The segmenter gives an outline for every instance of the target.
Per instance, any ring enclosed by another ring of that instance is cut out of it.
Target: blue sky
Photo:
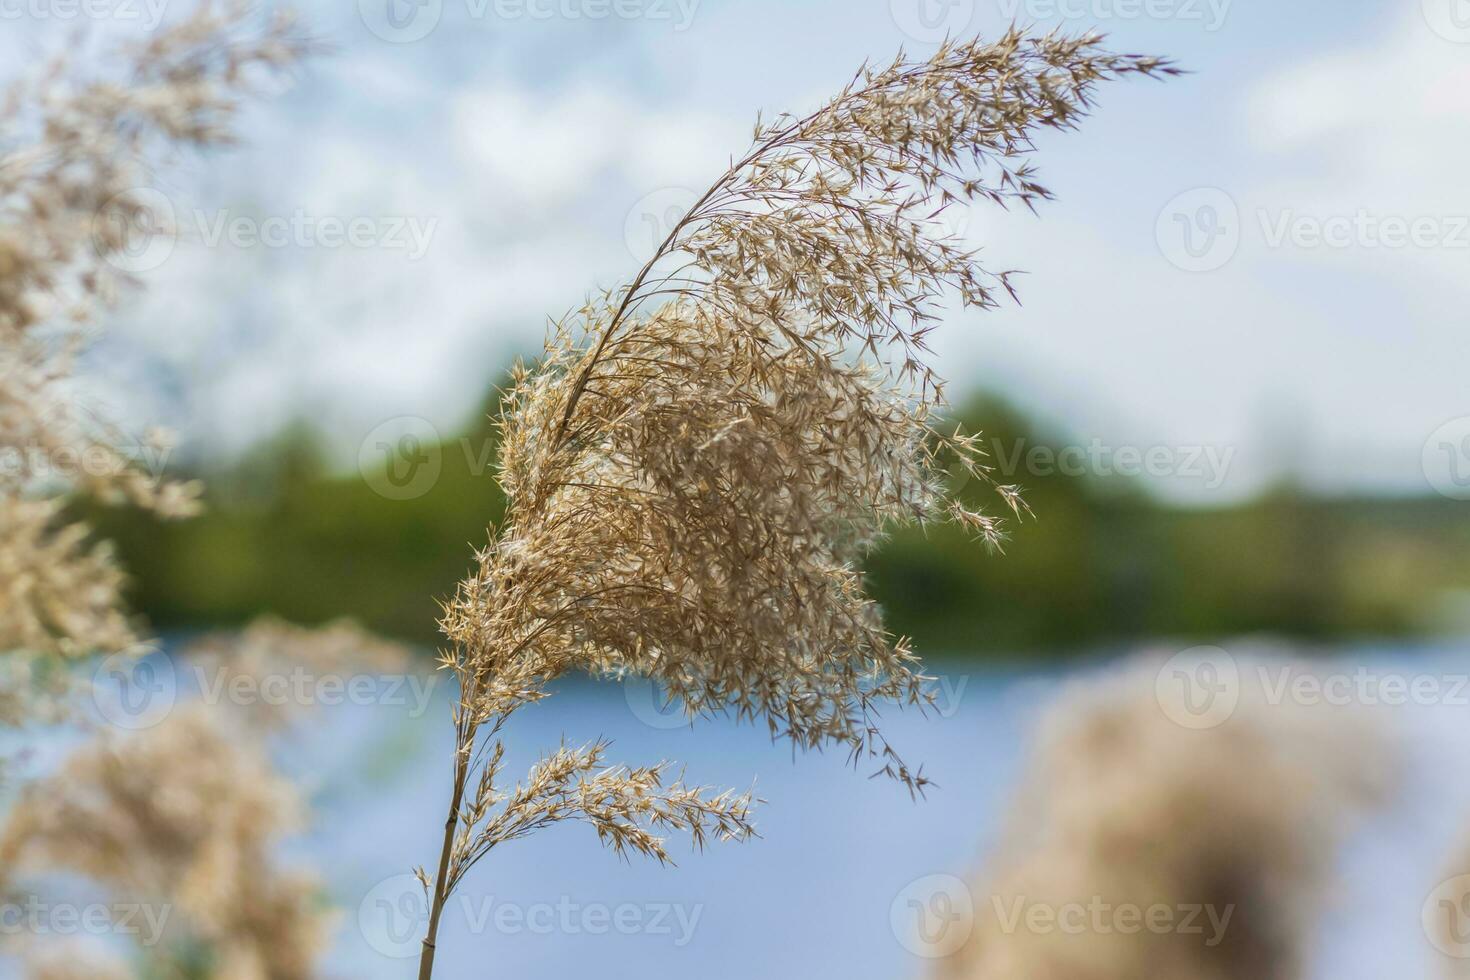
[[[1036,218],[979,207],[954,222],[998,266],[1026,269],[1021,307],[988,314],[954,312],[936,336],[937,356],[957,395],[982,386],[1008,396],[1087,446],[1212,450],[1231,464],[1221,481],[1178,472],[1153,480],[1163,494],[1208,504],[1242,498],[1285,469],[1322,490],[1421,493],[1470,467],[1467,305],[1470,275],[1470,1],[1192,0],[357,0],[303,7],[308,23],[335,47],[246,117],[247,145],[224,155],[184,160],[163,186],[181,229],[180,241],[145,273],[151,289],[129,301],[94,367],[130,419],[182,429],[194,451],[224,459],[304,412],[350,461],[366,433],[396,416],[424,417],[447,435],[465,422],[512,353],[534,352],[548,317],[633,274],[657,225],[745,144],[756,111],[807,110],[840,86],[863,59],[930,51],[937,31],[996,34],[1011,20],[1107,31],[1115,48],[1171,55],[1194,73],[1166,84],[1135,81],[1103,87],[1098,111],[1078,132],[1046,137],[1036,159],[1057,199]],[[57,0],[3,0],[10,51],[28,51],[62,37],[64,26],[34,10]],[[364,241],[344,246],[316,232],[322,219],[359,220]],[[269,218],[303,227],[270,244],[257,240]],[[148,28],[117,16],[104,29],[121,35]]]

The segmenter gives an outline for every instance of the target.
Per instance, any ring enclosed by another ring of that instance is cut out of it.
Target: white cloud
[[[611,156],[614,136],[631,115],[621,102],[600,89],[585,87],[545,97],[508,85],[498,85],[463,93],[455,99],[452,117],[454,137],[467,165],[482,167],[484,180],[505,184],[514,194],[527,195],[540,202],[574,196]]]
[[[1320,202],[1335,201],[1343,206],[1438,207],[1454,204],[1464,207],[1464,178],[1470,158],[1470,67],[1466,47],[1446,41],[1431,30],[1414,3],[1397,29],[1376,46],[1361,47],[1321,57],[1261,79],[1250,94],[1246,110],[1259,150],[1274,159],[1310,158],[1313,168],[1282,188]]]
[[[671,112],[641,107],[629,94],[583,83],[565,90],[540,93],[502,82],[465,91],[455,98],[451,115],[455,141],[464,167],[478,169],[485,180],[503,183],[512,193],[542,205],[587,194],[591,183],[604,168],[616,167],[624,178],[639,184],[670,185],[706,180],[733,146],[730,125],[696,112]]]

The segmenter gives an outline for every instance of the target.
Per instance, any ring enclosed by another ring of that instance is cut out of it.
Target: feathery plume
[[[918,792],[928,782],[884,741],[873,713],[878,702],[926,703],[920,664],[904,640],[889,635],[864,589],[858,563],[891,523],[956,520],[993,545],[1003,534],[998,518],[970,510],[946,494],[939,456],[953,452],[976,477],[986,475],[976,439],[938,428],[944,386],[926,361],[926,340],[944,290],[971,307],[990,308],[1012,290],[1009,273],[988,269],[935,221],[942,209],[979,199],[1031,207],[1049,195],[1026,161],[1037,131],[1069,128],[1087,112],[1095,85],[1118,75],[1175,73],[1162,59],[1108,54],[1097,37],[1028,36],[1014,29],[994,43],[947,41],[930,58],[862,68],[838,96],[810,115],[756,123],[750,147],[684,215],[632,282],[556,325],[540,363],[518,367],[502,403],[499,478],[507,497],[507,515],[444,614],[445,665],[459,680],[454,784],[439,872],[430,889],[431,918],[419,977],[430,977],[439,909],[466,869],[505,838],[507,797],[496,788],[501,726],[516,708],[546,696],[547,682],[570,671],[650,677],[696,716],[731,711],[806,749],[840,746]],[[662,808],[627,813],[667,824],[739,839],[749,836],[748,799],[652,784],[634,796],[656,795]],[[595,747],[550,757],[581,789],[572,795],[552,788],[546,807],[605,796],[574,772]],[[615,847],[639,839],[604,822],[598,827]],[[1010,509],[1021,507],[1013,488],[997,487]]]
[[[240,980],[307,980],[325,939],[327,919],[319,905],[317,883],[310,877],[277,869],[271,849],[300,822],[301,803],[293,787],[276,773],[256,744],[222,724],[218,712],[198,704],[176,711],[156,727],[122,740],[103,736],[74,752],[53,776],[27,786],[0,831],[0,864],[9,878],[26,872],[64,870],[83,875],[108,889],[118,901],[168,911],[164,941],[139,951],[163,963],[206,948],[215,975]]]
[[[78,356],[89,339],[97,317],[134,278],[125,270],[139,231],[167,230],[149,192],[156,163],[181,147],[206,148],[230,142],[233,117],[258,72],[286,69],[311,46],[285,15],[257,31],[247,4],[207,5],[141,44],[127,46],[105,62],[114,70],[83,70],[71,56],[61,56],[0,92],[0,568],[7,570],[5,605],[0,608],[0,652],[27,650],[61,656],[126,649],[138,641],[120,609],[121,574],[107,548],[91,543],[86,527],[65,521],[51,502],[70,492],[84,492],[108,503],[131,503],[167,517],[186,516],[196,508],[197,486],[157,479],[142,468],[111,426],[84,411],[72,382]],[[51,476],[57,459],[89,461],[60,485]]]
[[[1174,723],[1187,709],[1182,690],[1156,684],[1158,664],[1147,660],[1060,698],[1043,723],[1040,741],[990,872],[974,893],[974,930],[964,948],[940,962],[937,975],[948,980],[1112,980],[1161,975],[1182,980],[1295,980],[1301,976],[1312,930],[1329,897],[1333,862],[1340,842],[1359,817],[1388,796],[1389,753],[1379,731],[1358,713],[1270,702],[1243,669],[1239,704],[1218,727],[1191,730]],[[1037,905],[1053,917],[1054,928],[1029,929],[1027,912]],[[1076,924],[1067,909],[1085,910],[1080,930]]]

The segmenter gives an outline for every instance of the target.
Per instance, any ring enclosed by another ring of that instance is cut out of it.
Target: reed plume
[[[298,826],[303,810],[295,789],[273,769],[261,748],[215,709],[201,704],[178,709],[157,727],[121,740],[104,735],[76,750],[53,775],[27,786],[0,831],[0,866],[8,877],[27,872],[72,871],[102,885],[118,903],[135,903],[160,912],[168,931],[138,952],[154,968],[204,958],[208,975],[239,980],[308,980],[325,941],[328,922],[314,877],[278,868],[271,855],[277,843]]]
[[[74,381],[77,358],[96,333],[96,319],[135,278],[127,272],[132,252],[148,233],[171,233],[150,192],[158,166],[181,149],[205,149],[230,142],[232,120],[259,72],[284,70],[311,47],[287,16],[256,29],[249,7],[236,2],[227,7],[207,4],[143,43],[127,46],[86,70],[70,54],[58,57],[0,93],[0,652],[26,651],[59,656],[125,650],[138,642],[119,597],[123,579],[110,550],[60,513],[60,497],[78,491],[110,503],[131,503],[167,517],[186,516],[196,508],[197,486],[157,479],[137,464],[142,445],[125,446],[114,426],[85,410]],[[88,462],[69,468],[67,480],[52,479],[60,459]],[[153,446],[165,438],[151,433],[141,441]]]
[[[1244,678],[1235,712],[1219,727],[1190,731],[1172,722],[1185,710],[1183,692],[1156,687],[1157,664],[1144,660],[1062,696],[1043,720],[1040,738],[989,872],[974,891],[974,930],[960,951],[941,961],[935,975],[943,980],[1119,980],[1148,976],[1195,980],[1296,980],[1302,976],[1313,929],[1331,897],[1333,863],[1344,836],[1370,808],[1388,799],[1392,752],[1381,731],[1357,712],[1269,702],[1262,687]],[[1088,913],[1081,928],[1068,928],[1062,909],[1138,909],[1133,923]],[[1027,911],[1036,906],[1058,917],[1051,928],[1028,928]],[[1153,907],[1170,911],[1169,928],[1148,928],[1145,915]]]
[[[735,839],[750,836],[749,797],[664,786],[660,768],[600,771],[602,744],[556,752],[513,792],[499,790],[502,725],[517,707],[546,697],[548,682],[570,671],[651,677],[694,718],[728,711],[806,749],[838,746],[918,793],[928,782],[884,741],[874,714],[879,703],[924,704],[924,676],[906,641],[889,635],[864,589],[858,563],[891,523],[955,520],[995,545],[1003,524],[948,497],[938,459],[952,452],[971,475],[986,478],[977,440],[939,428],[944,385],[926,361],[926,340],[944,291],[973,307],[992,308],[1013,284],[938,227],[939,212],[978,199],[1030,207],[1049,196],[1026,161],[1037,130],[1069,128],[1086,113],[1096,83],[1125,74],[1166,75],[1176,71],[1160,58],[1107,54],[1097,37],[1029,36],[1011,29],[998,42],[946,42],[929,59],[862,68],[838,96],[810,115],[756,123],[750,148],[702,195],[632,281],[556,324],[538,364],[519,365],[501,406],[499,471],[508,512],[445,612],[443,665],[459,680],[453,789],[437,877],[422,876],[432,911],[419,976],[430,977],[440,908],[471,866],[498,844],[551,820],[585,817],[613,847],[667,858],[662,842],[643,826]],[[1020,509],[1014,488],[996,487],[1008,508]]]

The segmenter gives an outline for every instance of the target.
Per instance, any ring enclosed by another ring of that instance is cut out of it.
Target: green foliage
[[[1001,474],[1002,481],[1020,483],[1034,516],[1012,524],[1004,555],[992,553],[954,526],[900,529],[869,561],[870,584],[893,630],[912,636],[921,652],[1006,655],[1071,653],[1092,646],[1160,636],[1205,642],[1256,631],[1323,640],[1353,636],[1408,636],[1431,631],[1447,599],[1470,590],[1470,528],[1452,500],[1317,499],[1284,487],[1246,504],[1214,510],[1162,506],[1125,477]],[[443,471],[431,490],[416,499],[395,502],[378,495],[359,474],[327,475],[309,438],[293,432],[225,473],[208,475],[208,511],[187,522],[158,522],[136,512],[99,510],[85,516],[117,545],[133,579],[132,600],[157,631],[240,624],[265,611],[308,625],[348,614],[383,634],[436,645],[437,599],[449,596],[504,506],[493,476],[494,435],[487,423],[439,447]],[[1002,404],[979,399],[960,413],[966,430],[983,432],[985,446],[1006,452],[1064,445]],[[959,493],[978,504],[994,492],[976,482]]]

